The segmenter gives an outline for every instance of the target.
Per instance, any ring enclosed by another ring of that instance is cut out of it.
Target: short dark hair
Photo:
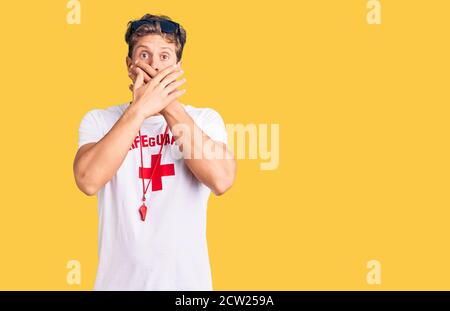
[[[184,46],[186,41],[186,32],[184,28],[179,24],[179,31],[175,33],[166,33],[161,31],[161,26],[159,21],[172,21],[170,17],[163,15],[159,15],[145,14],[141,19],[133,20],[128,22],[127,30],[125,36],[125,40],[128,45],[129,49],[129,56],[131,57],[133,50],[133,48],[139,38],[146,35],[153,34],[157,34],[164,38],[167,42],[175,44],[176,50],[177,61],[181,61]],[[144,24],[138,27],[136,30],[132,31],[131,27],[132,23],[138,21],[147,20],[149,19],[155,20],[156,22],[152,24]]]

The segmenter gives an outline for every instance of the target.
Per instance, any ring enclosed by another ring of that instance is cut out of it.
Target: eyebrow
[[[135,50],[136,48],[136,50],[140,47],[142,47],[148,49],[148,47],[144,45],[140,45],[136,46]],[[163,47],[160,49],[168,49],[172,51],[173,53],[173,49],[169,47]]]

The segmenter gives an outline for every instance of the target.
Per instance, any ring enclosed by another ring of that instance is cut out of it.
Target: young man
[[[236,164],[232,154],[227,148],[227,136],[223,120],[215,110],[208,108],[198,108],[180,103],[178,99],[185,91],[178,89],[186,80],[177,80],[183,73],[180,66],[183,48],[186,40],[186,33],[182,26],[166,17],[147,14],[140,19],[129,23],[126,35],[129,52],[126,61],[129,75],[133,82],[133,102],[102,109],[91,110],[82,119],[79,130],[78,150],[74,162],[74,174],[77,185],[81,191],[88,195],[97,194],[99,218],[99,262],[94,290],[212,290],[212,283],[206,237],[206,220],[207,202],[211,191],[218,195],[225,193],[234,183]],[[224,155],[211,157],[211,149],[215,155]]]

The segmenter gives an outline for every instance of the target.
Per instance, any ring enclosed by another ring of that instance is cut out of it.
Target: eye
[[[164,54],[161,56],[162,60],[167,60],[171,57],[167,54]]]
[[[140,58],[144,60],[147,60],[149,58],[149,54],[146,52],[141,52],[140,54]]]

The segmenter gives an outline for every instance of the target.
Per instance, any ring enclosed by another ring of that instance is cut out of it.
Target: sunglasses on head
[[[143,25],[148,24],[154,25],[157,22],[159,22],[160,26],[162,32],[167,33],[175,33],[179,31],[179,24],[175,22],[168,20],[147,19],[142,19],[144,20],[140,20],[132,22],[130,35],[136,31],[139,27]]]
[[[131,23],[129,37],[131,37],[134,32],[141,26],[146,24],[155,25],[157,21],[158,22],[159,22],[161,30],[161,32],[166,33],[172,34],[179,35],[180,29],[179,24],[175,22],[168,20],[146,19],[141,20],[135,21]],[[129,48],[129,58],[132,55],[131,46]]]

